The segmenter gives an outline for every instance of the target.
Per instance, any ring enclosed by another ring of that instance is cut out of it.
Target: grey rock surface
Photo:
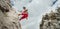
[[[57,12],[50,11],[52,12],[48,13],[42,17],[42,21],[40,25],[40,29],[60,29],[60,7],[57,9],[56,10]]]
[[[10,3],[10,0],[0,0],[0,29],[19,29],[20,27],[19,26],[20,24],[19,23],[18,16],[15,12],[15,11],[12,7]]]

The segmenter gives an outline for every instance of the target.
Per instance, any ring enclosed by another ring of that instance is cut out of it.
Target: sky
[[[24,5],[28,10],[29,15],[28,20],[24,20],[20,21],[21,25],[22,25],[22,29],[39,29],[39,26],[42,19],[42,16],[46,14],[46,13],[50,13],[51,10],[55,11],[56,8],[57,10],[57,8],[60,4],[60,0],[10,0],[12,1],[12,5],[15,9],[18,14],[18,11],[24,10],[22,8]]]

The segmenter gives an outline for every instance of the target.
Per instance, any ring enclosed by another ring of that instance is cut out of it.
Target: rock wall
[[[20,27],[19,28],[18,16],[15,11],[12,7],[10,3],[10,0],[0,0],[0,29],[19,29]]]
[[[56,10],[57,12],[50,11],[52,12],[48,13],[42,17],[42,21],[40,25],[40,29],[60,29],[60,7],[57,9]]]

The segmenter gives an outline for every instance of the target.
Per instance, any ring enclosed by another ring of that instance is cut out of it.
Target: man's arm
[[[18,14],[19,17],[21,14]]]

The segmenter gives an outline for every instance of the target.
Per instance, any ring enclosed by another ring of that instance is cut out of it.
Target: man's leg
[[[19,19],[20,21],[25,18],[24,16]]]

